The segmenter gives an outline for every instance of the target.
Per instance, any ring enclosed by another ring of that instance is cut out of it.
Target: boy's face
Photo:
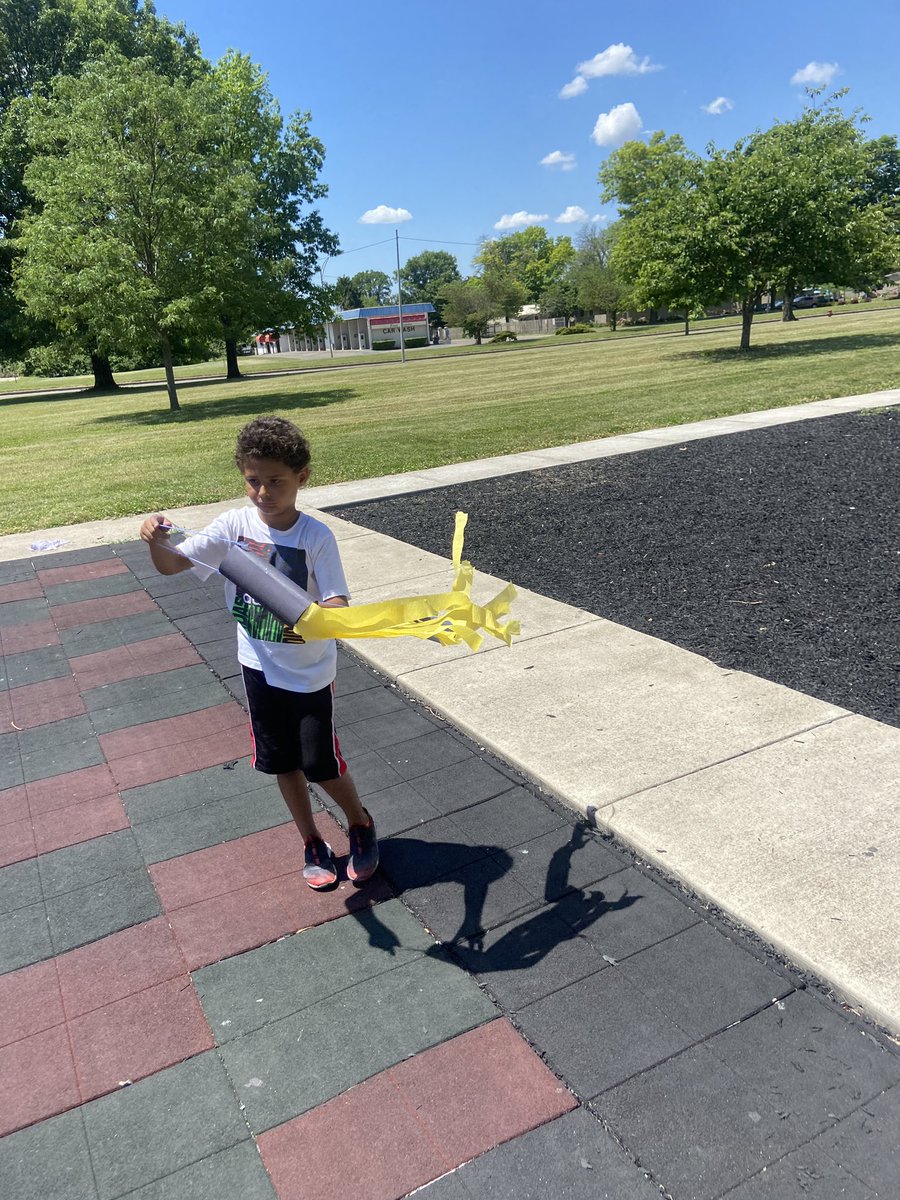
[[[297,471],[282,462],[272,459],[247,459],[242,470],[246,494],[257,509],[264,523],[277,530],[288,530],[297,519],[296,497],[299,490],[307,482],[309,475],[309,466]]]

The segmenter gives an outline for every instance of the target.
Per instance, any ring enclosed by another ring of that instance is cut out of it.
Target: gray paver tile
[[[214,681],[207,667],[198,664],[173,669],[151,675],[115,682],[91,689],[82,694],[86,708],[92,712],[124,704],[139,702],[150,696],[159,696],[182,691],[188,691]]]
[[[452,875],[430,882],[424,887],[404,890],[404,898],[421,916],[427,926],[442,940],[449,943],[464,938],[480,940],[479,933],[537,908],[538,902],[508,876],[509,865],[497,854],[484,856],[464,866]]]
[[[893,1088],[865,1104],[818,1138],[813,1144],[882,1196],[888,1196],[897,1189],[900,1178],[900,1085]]]
[[[73,550],[59,551],[49,553],[41,552],[34,557],[34,567],[41,570],[64,566],[82,565],[110,558],[112,549],[108,546],[102,545]]]
[[[44,904],[40,902],[0,915],[0,975],[30,964],[54,956]]]
[[[29,560],[13,560],[0,564],[0,584],[6,584],[36,579],[36,571]]]
[[[396,712],[409,711],[402,698],[396,691],[381,685],[376,688],[363,690],[340,696],[335,706],[335,723],[339,730],[344,726],[372,719]]]
[[[239,760],[232,766],[215,766],[166,780],[127,790],[121,795],[132,826],[160,817],[231,796],[244,795],[250,803],[250,796],[261,790],[277,794],[277,785],[267,776],[253,769],[248,757]]]
[[[581,1097],[590,1098],[688,1047],[693,1040],[643,997],[615,968],[608,967],[572,984],[521,1010],[518,1019],[530,1040],[541,1048],[555,1068]]]
[[[0,868],[0,913],[12,911],[41,900],[43,895],[37,859],[29,859]]]
[[[175,812],[135,825],[133,831],[146,863],[155,863],[283,824],[290,819],[289,813],[277,789],[261,789],[248,796],[235,796],[194,806],[181,812]]]
[[[336,687],[336,694],[340,705],[341,698],[362,691],[383,686],[383,681],[378,678],[361,666],[349,663],[339,671]]]
[[[420,825],[437,818],[441,815],[407,783],[401,782],[383,789],[371,792],[359,788],[366,807],[375,820],[380,838],[389,837],[405,831],[414,831]]]
[[[460,762],[468,758],[474,757],[473,752],[458,739],[444,729],[436,729],[417,738],[406,741],[396,746],[385,748],[382,752],[384,758],[403,779],[411,779]]]
[[[54,953],[59,954],[159,916],[162,910],[159,900],[145,867],[143,866],[46,900],[46,907]]]
[[[52,605],[59,605],[109,597],[142,590],[142,584],[129,572],[114,574],[93,579],[67,583],[49,585],[44,588],[45,594]]]
[[[157,695],[150,694],[139,700],[99,710],[91,714],[93,725],[98,735],[130,726],[195,712],[221,704],[229,698],[224,694],[221,684],[207,672],[208,681],[196,688]]]
[[[156,597],[156,602],[165,614],[173,621],[183,618],[200,614],[224,612],[222,595],[213,595],[206,589],[201,587],[187,591],[172,593]]]
[[[490,799],[456,811],[452,815],[453,823],[464,831],[471,842],[490,843],[504,849],[515,847],[539,835],[568,824],[563,814],[555,811],[522,786],[518,786]]]
[[[23,778],[26,783],[49,778],[103,763],[105,759],[96,737],[92,734],[85,738],[47,746],[22,755],[22,770]]]
[[[123,871],[143,866],[143,860],[131,830],[121,830],[40,856],[38,861],[44,897],[48,898],[118,874]]]
[[[414,781],[415,788],[437,809],[445,814],[491,798],[509,790],[510,786],[509,778],[479,758],[473,757],[418,777]]]
[[[51,646],[5,656],[5,670],[9,688],[13,688],[47,680],[71,675],[71,670],[64,646]]]
[[[467,843],[461,831],[455,827],[449,818],[440,818],[421,825],[405,836],[388,838],[380,846],[381,866],[396,888],[403,889],[420,887],[462,869],[467,865],[487,855],[489,848],[480,845],[473,847]]]
[[[110,1200],[169,1175],[218,1152],[247,1140],[249,1136],[227,1078],[215,1051],[209,1051],[84,1106],[82,1110],[101,1200]]]
[[[184,634],[201,653],[213,655],[234,651],[236,642],[232,620],[223,609],[220,613],[203,613],[183,618],[174,622],[175,626]]]
[[[582,822],[571,827],[567,824],[517,846],[512,854],[512,877],[537,899],[556,901],[569,891],[583,889],[625,869],[629,864],[628,859],[612,851],[587,829]]]
[[[754,957],[747,949],[736,944],[705,923],[701,923],[625,960],[620,970],[637,988],[683,1029],[697,1038],[709,1036],[744,1018],[764,1005],[793,991],[794,985],[786,976],[771,969]]]
[[[674,1196],[685,1196],[695,1200],[713,1200],[802,1144],[805,1138],[790,1119],[783,1119],[768,1100],[723,1064],[707,1043],[702,1043],[601,1095],[592,1105],[627,1149]]]
[[[336,723],[342,743],[349,728],[368,748],[378,750],[419,737],[431,731],[434,727],[426,718],[409,708],[403,707],[388,714],[358,721],[349,726],[344,721],[341,715],[341,704],[336,709]],[[367,696],[372,693],[360,693]],[[355,696],[347,699],[355,700]]]
[[[679,898],[633,867],[600,880],[590,891],[597,898],[596,905],[600,919],[594,916],[588,926],[584,926],[585,906],[583,899],[574,893],[559,900],[557,914],[584,934],[602,953],[618,960],[638,952],[699,922],[699,916]]]
[[[317,1003],[334,994],[420,957],[434,945],[417,921],[396,899],[356,914],[351,914],[194,972],[193,979],[217,1043],[224,1044],[255,1029]]]
[[[24,777],[17,739],[15,734],[0,735],[0,791],[20,785],[24,781]]]
[[[17,736],[20,752],[23,757],[37,755],[50,748],[75,742],[84,742],[94,736],[89,717],[80,715],[22,730]]]
[[[463,1187],[465,1196],[478,1200],[546,1200],[564,1197],[568,1200],[654,1200],[660,1193],[643,1172],[621,1149],[590,1113],[579,1108],[497,1147],[455,1171],[455,1178]],[[423,1194],[423,1200],[441,1195],[428,1189]]]
[[[352,756],[352,761],[348,764],[355,783],[361,796],[370,794],[401,783],[402,779],[385,761],[377,752],[365,750]],[[347,730],[339,738],[342,753],[346,759],[350,753],[345,744]]]
[[[87,1142],[80,1110],[75,1109],[0,1139],[0,1178],[5,1196],[12,1200],[93,1200],[97,1195]]]
[[[449,1174],[441,1177],[413,1194],[421,1200],[470,1200],[471,1194],[461,1182],[459,1169]]]
[[[876,1194],[830,1159],[812,1143],[793,1152],[727,1193],[727,1200],[877,1200]]]
[[[128,1200],[237,1200],[277,1200],[275,1191],[254,1143],[250,1141],[244,1141],[189,1166],[173,1174],[128,1194]]]
[[[235,1090],[246,1106],[245,1116],[256,1134],[296,1116],[413,1054],[460,1034],[496,1016],[496,1009],[468,976],[455,967],[425,956],[412,963],[355,985],[313,1006],[227,1044],[220,1049]]]
[[[37,621],[45,618],[49,615],[47,602],[41,598],[13,601],[0,604],[0,627]]]
[[[65,652],[74,657],[120,647],[134,642],[148,639],[172,632],[171,625],[164,613],[151,611],[130,616],[101,621],[81,626],[75,626],[61,632],[60,636]]]

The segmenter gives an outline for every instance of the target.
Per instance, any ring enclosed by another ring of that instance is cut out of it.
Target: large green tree
[[[501,237],[484,241],[474,261],[482,267],[484,279],[511,277],[525,288],[526,302],[539,303],[541,296],[562,277],[567,267],[575,259],[575,249],[569,236],[551,237],[541,225],[533,225]]]
[[[383,272],[375,270],[363,270],[353,275],[349,282],[360,298],[358,307],[373,307],[386,305],[392,302],[393,294],[393,286],[390,276]]]
[[[616,331],[620,314],[631,304],[631,288],[624,280],[613,259],[613,252],[619,229],[618,224],[600,231],[589,226],[582,230],[578,238],[577,256],[568,274],[574,287],[578,307],[593,314],[599,312],[603,313],[612,332]]]
[[[149,59],[129,60],[112,53],[101,62],[89,65],[79,77],[59,76],[49,99],[36,105],[29,126],[33,157],[24,177],[37,203],[34,211],[19,221],[17,287],[28,311],[46,315],[63,335],[96,347],[107,356],[120,347],[148,348],[155,342],[162,354],[171,409],[179,407],[173,372],[173,345],[177,340],[218,335],[234,262],[231,248],[253,241],[252,216],[259,192],[259,179],[223,154],[224,124],[220,91],[212,78],[166,80]]]
[[[435,309],[435,322],[439,324],[443,323],[443,302],[441,296],[446,285],[460,279],[460,274],[455,256],[448,252],[427,250],[408,259],[400,272],[404,301],[431,303]]]
[[[473,338],[479,346],[497,310],[495,304],[482,279],[478,277],[473,277],[466,280],[456,280],[445,285],[441,295],[444,319],[449,325],[461,327],[464,335]]]

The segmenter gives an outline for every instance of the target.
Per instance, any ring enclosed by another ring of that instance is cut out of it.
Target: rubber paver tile
[[[534,911],[539,903],[513,880],[507,877],[508,863],[495,854],[482,857],[451,875],[434,881],[422,888],[404,890],[404,897],[440,939],[448,943],[464,938],[474,938],[483,931],[521,915]]]
[[[48,926],[45,905],[39,902],[19,907],[0,916],[0,975],[51,957],[54,953]]]
[[[71,675],[69,661],[63,648],[57,644],[47,646],[22,652],[10,653],[5,650],[5,664],[8,683],[10,689],[41,681]]]
[[[143,703],[151,698],[183,693],[191,693],[206,685],[217,682],[204,664],[176,668],[148,676],[132,678],[107,684],[91,689],[82,688],[87,709],[93,713],[112,708]]]
[[[41,900],[43,893],[37,860],[33,859],[14,864],[0,870],[0,913],[11,912]]]
[[[448,818],[440,818],[418,826],[403,836],[388,838],[380,847],[382,868],[397,888],[423,887],[442,877],[457,873],[471,863],[487,855],[489,848],[480,845],[474,847],[467,843],[461,830]]]
[[[124,871],[144,865],[132,833],[128,831],[119,831],[85,844],[69,847],[44,855],[40,861],[40,873],[44,898],[59,895],[91,883],[103,881]]]
[[[454,954],[497,999],[503,1008],[513,1012],[603,968],[605,964],[599,952],[554,915],[552,910],[545,908],[487,932],[482,938],[460,941],[454,947]]]
[[[794,1122],[756,1088],[748,1084],[725,1065],[707,1042],[697,1045],[603,1094],[592,1104],[612,1133],[670,1194],[700,1200],[713,1200],[779,1159],[806,1140]]]
[[[102,545],[75,550],[61,550],[53,552],[41,552],[38,560],[40,567],[35,569],[45,570],[60,566],[68,568],[85,563],[94,562],[100,560],[110,560],[110,548]]]
[[[547,1059],[581,1097],[590,1098],[688,1047],[694,1041],[627,982],[615,968],[607,968],[561,989],[521,1010],[517,1018],[526,1036],[546,1055]]]
[[[249,754],[251,749],[249,728],[245,718],[241,724],[212,735],[180,743],[168,755],[153,749],[118,759],[112,765],[118,788],[122,791],[203,769],[214,765],[232,762]]]
[[[269,1023],[317,1003],[343,989],[414,960],[436,947],[434,942],[401,903],[393,899],[358,917],[347,915],[260,948],[216,963],[195,973],[194,982],[217,1041],[222,1044]]]
[[[43,747],[28,751],[23,748],[21,753],[23,779],[25,784],[69,773],[102,763],[103,757],[98,741],[92,734],[83,738],[70,740],[60,743],[47,743]],[[28,734],[53,729],[52,724],[24,731],[23,737]],[[70,718],[77,721],[82,718]]]
[[[621,973],[681,1028],[696,1038],[707,1037],[748,1016],[773,1000],[782,998],[794,990],[794,984],[785,976],[770,969],[746,949],[730,940],[703,922],[627,959],[620,966]]]
[[[188,975],[184,974],[71,1020],[69,1025],[79,1087],[83,1102],[114,1090],[123,1081],[143,1078],[212,1048],[215,1043]]]
[[[116,785],[108,765],[102,763],[47,779],[32,781],[25,785],[29,806],[33,817],[84,802],[116,794]]]
[[[496,1017],[496,1010],[470,978],[455,967],[431,957],[422,957],[411,963],[362,982],[299,1012],[224,1045],[219,1050],[234,1086],[245,1106],[244,1116],[257,1134],[308,1110],[410,1056]]]
[[[92,736],[93,732],[90,721],[86,714],[83,713],[72,717],[68,717],[24,729],[17,733],[17,741],[23,758],[30,755],[65,745],[84,742]]]
[[[160,915],[159,900],[143,866],[47,900],[46,909],[54,951],[58,955]]]
[[[728,1200],[833,1200],[877,1200],[877,1194],[851,1175],[819,1149],[814,1142],[793,1152],[760,1172],[728,1193]]]
[[[3,824],[0,839],[0,868],[28,859],[36,855],[37,851],[31,818],[27,817]]]
[[[124,572],[94,579],[61,584],[43,585],[46,597],[53,607],[85,601],[101,601],[109,597],[139,591],[144,594],[140,584],[129,570]]]
[[[70,656],[83,656],[169,634],[171,625],[163,613],[156,610],[77,626],[62,631],[61,642]]]
[[[206,1052],[82,1107],[83,1118],[101,1200],[111,1200],[173,1174],[216,1153],[250,1139],[223,1067],[214,1052]]]
[[[382,685],[378,688],[350,694],[342,698],[336,705],[336,723],[338,727],[363,721],[376,717],[408,710],[402,698],[394,691],[390,690]]]
[[[585,889],[623,870],[630,865],[630,860],[608,848],[581,823],[572,826],[566,825],[523,843],[512,852],[511,877],[537,899],[556,901],[568,892]]]
[[[31,623],[45,618],[48,614],[46,601],[42,597],[35,599],[22,599],[0,604],[0,626],[5,626]]]
[[[207,670],[205,682],[191,689],[164,690],[154,693],[150,691],[135,700],[125,700],[94,710],[90,715],[96,732],[101,735],[128,727],[136,727],[152,721],[190,714],[206,710],[228,699],[220,683]],[[171,672],[157,678],[165,679]]]
[[[153,721],[127,730],[121,730],[101,735],[100,740],[105,756],[110,763],[140,752],[163,749],[171,751],[174,746],[200,738],[205,738],[247,723],[246,715],[234,702],[225,702],[196,713]]]
[[[27,797],[27,791],[23,784],[0,792],[0,826],[13,822],[20,821],[27,818],[30,812]]]
[[[501,795],[456,811],[452,817],[454,825],[462,829],[471,844],[489,843],[504,849],[511,849],[539,835],[569,824],[563,814],[552,809],[521,785],[504,791]]]
[[[198,614],[213,612],[224,614],[224,607],[221,593],[217,595],[211,594],[202,588],[158,596],[156,602],[172,621]]]
[[[64,1023],[65,1018],[55,962],[49,959],[0,976],[0,1047]]]
[[[403,783],[401,777],[376,751],[365,751],[352,756],[350,769],[360,795],[367,795]],[[346,731],[340,737],[341,750],[345,757],[349,754],[345,744],[346,740]],[[427,810],[431,807],[423,804],[423,808]]]
[[[159,917],[60,956],[56,960],[61,993],[67,1015],[71,1019],[186,973],[186,965],[167,921]]]
[[[167,913],[168,918],[180,948],[191,970],[255,948],[297,929],[270,883],[259,883]]]
[[[221,799],[227,799],[238,795],[246,797],[250,804],[256,803],[256,792],[267,795],[273,792],[281,796],[271,778],[251,768],[249,757],[192,773],[131,789],[124,793],[122,798],[133,826],[157,819],[171,813],[177,813]]]
[[[117,831],[126,829],[130,826],[121,800],[117,793],[81,802],[65,808],[43,813],[33,818],[34,837],[37,853],[42,854],[90,840]]]
[[[0,1050],[0,1137],[77,1105],[80,1100],[68,1034],[63,1024],[14,1042]]]
[[[67,583],[71,583],[129,573],[125,564],[119,558],[109,557],[92,562],[61,567],[38,568],[37,577],[43,586],[52,586]]]
[[[167,634],[138,642],[72,658],[70,664],[82,692],[123,680],[162,673],[181,667],[196,664],[202,661],[189,642],[179,634]]]
[[[812,1144],[819,1148],[881,1196],[890,1196],[897,1188],[897,1182],[900,1177],[900,1086],[896,1086],[867,1103],[825,1133]]]
[[[62,631],[77,627],[82,627],[103,621],[157,611],[157,607],[154,601],[141,590],[118,595],[55,605],[51,610],[53,619],[58,630]]]
[[[8,627],[0,628],[0,651],[4,656],[60,645],[59,635],[49,615],[46,619]]]
[[[434,728],[430,721],[410,708],[404,707],[390,713],[350,723],[343,718],[340,705],[336,708],[335,723],[341,739],[348,728],[370,749],[379,750],[431,732]],[[352,700],[357,697],[347,697]],[[371,695],[367,692],[362,695]]]
[[[385,747],[381,752],[384,759],[402,779],[408,780],[463,761],[474,754],[459,740],[443,730],[432,730],[398,745]],[[338,704],[340,704],[340,681],[343,676],[339,675]]]
[[[0,605],[13,601],[42,598],[43,594],[41,586],[37,579],[29,579],[0,585]]]
[[[339,703],[341,697],[377,687],[383,686],[382,680],[377,677],[360,665],[349,663],[339,669],[336,685],[336,693]]]
[[[15,1200],[96,1200],[97,1194],[81,1112],[76,1109],[27,1128],[0,1140],[0,1174],[7,1195]]]
[[[497,796],[509,790],[511,782],[508,777],[481,759],[473,757],[455,764],[418,776],[415,780],[415,788],[433,807],[446,814]]]
[[[5,791],[23,784],[24,777],[17,739],[15,733],[0,735],[0,789]]]
[[[365,806],[376,822],[378,833],[381,838],[392,837],[400,833],[416,831],[418,827],[428,821],[437,819],[441,815],[417,794],[410,783],[399,782],[382,790],[370,792],[364,787],[360,787],[356,771],[356,759],[353,763],[353,777]]]
[[[232,796],[219,800],[196,803],[189,808],[137,824],[133,829],[147,864],[159,862],[283,824],[286,814],[285,804],[276,789],[264,789],[248,796]]]
[[[208,1157],[146,1186],[128,1193],[128,1200],[223,1200],[276,1200],[276,1194],[255,1145],[252,1141],[246,1141]]]
[[[656,1200],[660,1191],[611,1138],[591,1114],[579,1108],[496,1148],[470,1162],[423,1192],[420,1200],[454,1200],[459,1197],[469,1200],[545,1200],[564,1197],[568,1200]]]
[[[168,913],[272,878],[280,872],[280,867],[271,869],[255,851],[259,835],[248,835],[242,838],[153,865],[150,869],[150,875],[165,909]],[[297,850],[293,869],[298,869],[301,862],[301,854]],[[296,844],[299,835],[293,832],[293,839]],[[290,833],[291,829],[285,825],[285,832]]]
[[[11,718],[20,729],[43,725],[83,714],[87,710],[72,677],[62,677],[16,688],[8,695],[12,713]]]

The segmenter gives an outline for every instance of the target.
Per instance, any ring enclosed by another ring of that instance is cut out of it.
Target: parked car
[[[834,302],[834,296],[829,292],[825,292],[819,289],[811,289],[802,292],[793,298],[793,308],[809,308],[826,306]]]

